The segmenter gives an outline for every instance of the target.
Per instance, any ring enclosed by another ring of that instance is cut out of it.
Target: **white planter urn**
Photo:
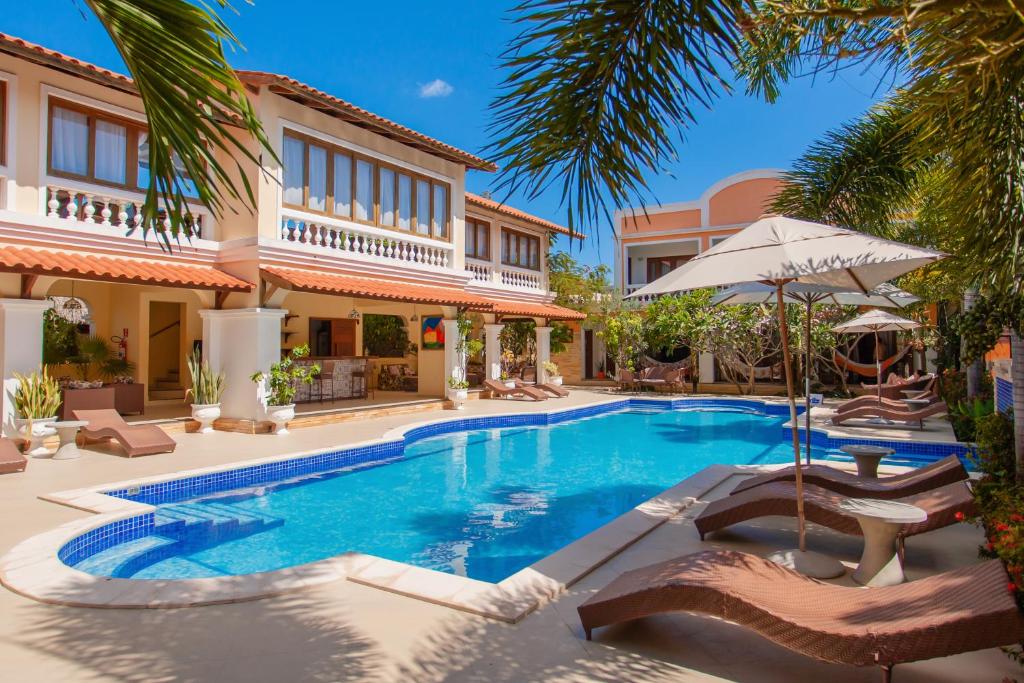
[[[554,376],[549,376],[547,379],[547,383],[553,385],[557,386],[561,386],[563,382],[563,378],[559,374]]]
[[[287,429],[287,423],[294,419],[295,415],[295,403],[281,406],[267,406],[266,410],[269,418],[274,425],[274,433],[278,435],[284,435],[289,433]]]
[[[197,433],[210,433],[214,431],[212,424],[216,420],[221,416],[221,403],[214,404],[191,404],[191,414],[192,418],[200,423],[200,427]]]
[[[43,444],[43,440],[48,436],[55,434],[56,430],[51,425],[59,419],[56,415],[52,417],[40,418],[30,420],[22,418],[16,420],[16,424],[22,437],[28,441],[29,445],[28,455],[35,458],[43,458],[51,456],[52,452]],[[31,421],[31,433],[29,433],[29,425]]]
[[[448,388],[447,395],[448,399],[453,403],[454,409],[458,410],[462,410],[466,401],[468,398],[468,389],[458,389]]]

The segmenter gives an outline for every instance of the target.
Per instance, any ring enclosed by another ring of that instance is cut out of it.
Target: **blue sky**
[[[487,142],[488,105],[502,76],[496,64],[506,42],[516,31],[506,12],[515,1],[479,0],[474,2],[394,0],[378,3],[353,3],[330,0],[256,0],[252,6],[236,1],[237,13],[224,16],[247,49],[230,56],[234,66],[286,74],[372,111],[468,151],[478,152]],[[739,94],[717,101],[713,110],[700,113],[700,124],[685,133],[685,141],[679,147],[679,160],[666,172],[650,179],[655,201],[672,202],[692,199],[721,177],[751,168],[786,168],[820,134],[857,116],[872,104],[877,80],[872,74],[850,71],[833,78],[801,79],[786,88],[780,101],[771,106]],[[125,71],[111,41],[83,3],[72,0],[35,0],[8,5],[0,30],[109,68]],[[611,225],[592,226],[579,258],[587,263],[612,263]],[[514,196],[510,204],[560,223],[566,219],[558,191],[530,202]],[[485,191],[494,175],[471,171],[467,180],[469,191]]]

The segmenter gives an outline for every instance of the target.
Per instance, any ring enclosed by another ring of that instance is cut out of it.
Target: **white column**
[[[16,436],[14,398],[17,382],[13,377],[13,373],[27,374],[40,369],[42,359],[43,337],[43,314],[52,304],[46,300],[14,299],[0,299],[0,375],[3,379],[2,414],[2,430],[5,435]]]
[[[281,359],[281,321],[288,310],[280,309],[249,308],[225,310],[199,310],[203,323],[203,356],[213,371],[225,373],[225,389],[222,399],[222,416],[232,418],[262,420],[266,414],[263,393],[249,377],[257,371],[267,371],[271,364]]]
[[[458,351],[459,341],[458,319],[446,319],[442,321],[444,328],[444,383],[443,392],[447,392],[449,378],[455,377],[460,380],[464,379],[465,361],[461,359]]]
[[[485,363],[486,379],[499,379],[501,374],[501,355],[500,334],[504,327],[504,324],[484,324],[485,338]]]
[[[535,328],[536,334],[536,356],[537,368],[536,370],[538,383],[546,383],[548,378],[543,364],[550,360],[550,341],[552,328],[548,326],[538,326]]]
[[[699,367],[700,383],[710,383],[715,381],[714,362],[714,356],[710,353],[702,352],[699,357]]]

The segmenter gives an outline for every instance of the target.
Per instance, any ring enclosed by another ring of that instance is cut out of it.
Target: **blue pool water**
[[[754,464],[791,462],[792,454],[780,418],[750,412],[630,409],[553,425],[462,432],[425,439],[406,447],[403,456],[383,464],[305,477],[300,479],[159,505],[152,534],[107,548],[75,564],[77,569],[98,575],[142,579],[193,578],[254,573],[285,568],[355,551],[486,581],[499,581],[544,557],[711,464]]]

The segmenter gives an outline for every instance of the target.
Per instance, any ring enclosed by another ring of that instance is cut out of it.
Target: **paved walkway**
[[[0,588],[0,678],[6,683],[53,681],[487,681],[761,681],[828,680],[832,683],[877,681],[877,671],[812,662],[730,624],[683,615],[663,616],[599,631],[594,642],[583,641],[574,608],[621,571],[700,549],[725,547],[760,553],[794,544],[795,534],[788,520],[769,519],[738,526],[701,544],[690,520],[700,505],[668,522],[517,625],[507,625],[345,581],[271,599],[231,605],[171,610],[113,610],[57,607],[39,604]],[[132,459],[91,452],[78,461],[33,461],[25,474],[0,476],[0,553],[31,535],[87,514],[36,499],[43,493],[257,457],[287,450],[297,451],[365,440],[399,425],[443,416],[433,414],[386,417],[293,431],[288,437],[218,433],[210,435],[180,434],[177,453]],[[908,575],[912,579],[975,562],[979,531],[964,525],[913,538],[908,544]],[[998,651],[993,650],[898,667],[900,683],[978,680],[998,681],[1021,672]],[[853,565],[860,553],[860,540],[811,528],[808,545]],[[467,414],[537,410],[536,404],[501,401],[470,401]],[[546,402],[545,408],[590,402],[608,395],[576,391],[570,399]]]

